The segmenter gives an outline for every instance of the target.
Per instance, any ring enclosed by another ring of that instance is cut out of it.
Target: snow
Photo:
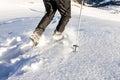
[[[56,26],[60,18],[60,17],[59,13],[56,13],[56,15],[51,23],[47,28],[45,32],[42,36],[40,40],[40,44],[35,48],[31,49],[30,47],[32,44],[30,40],[29,41],[29,36],[34,30],[37,25],[44,14],[45,12],[42,0],[11,0],[13,1],[7,0],[0,0],[0,12],[2,12],[0,15],[0,71],[0,80],[120,80],[120,34],[120,19],[120,7],[118,6],[110,6],[98,8],[87,7],[83,6],[82,18],[82,22],[80,28],[80,35],[77,37],[76,35],[77,33],[79,13],[80,9],[80,5],[76,4],[77,3],[72,2],[72,17],[70,21],[66,27],[64,34],[68,36],[68,38],[67,38],[62,41],[58,43],[52,44],[52,41],[50,39],[55,28],[54,26]],[[76,43],[76,37],[79,39],[79,48],[77,52],[74,52],[73,49],[72,45]]]
[[[2,12],[0,15],[1,19],[0,17],[0,21],[5,21],[6,20],[18,18],[25,17],[30,17],[37,16],[41,13],[44,13],[44,9],[43,2],[42,2],[39,0],[34,0],[36,1],[32,0],[11,0],[13,1],[7,0],[0,0],[1,4],[0,2],[0,12]]]

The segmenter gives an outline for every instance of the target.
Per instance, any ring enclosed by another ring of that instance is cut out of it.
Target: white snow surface
[[[47,28],[40,40],[40,42],[38,46],[34,48],[30,48],[31,44],[31,42],[29,39],[30,34],[32,33],[43,16],[45,12],[44,6],[42,0],[0,0],[0,36],[0,80],[120,80],[120,7],[118,6],[110,6],[98,8],[86,7],[84,6],[83,8],[81,20],[81,24],[79,32],[79,36],[77,36],[78,26],[79,21],[80,5],[76,4],[77,3],[72,2],[72,16],[69,23],[67,25],[65,30],[63,34],[67,35],[67,38],[58,43],[57,43],[53,45],[47,45],[48,41],[49,42],[53,32],[60,18],[60,15],[57,11],[56,15],[49,26]],[[74,52],[72,45],[76,44],[76,38],[78,39],[78,43],[79,47],[77,51],[78,52]]]

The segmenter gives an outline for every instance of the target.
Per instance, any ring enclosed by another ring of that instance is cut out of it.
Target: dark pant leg
[[[55,2],[51,0],[43,0],[45,6],[46,12],[46,13],[42,19],[41,20],[36,29],[37,30],[38,30],[42,29],[44,32],[45,29],[51,21],[53,18],[56,12],[57,8]]]
[[[56,1],[57,3],[58,11],[60,12],[61,16],[61,18],[58,25],[57,26],[56,30],[60,32],[63,32],[65,28],[66,25],[71,17],[71,0],[58,0]]]

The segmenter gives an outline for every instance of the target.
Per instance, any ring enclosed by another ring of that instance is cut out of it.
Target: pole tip
[[[75,53],[78,49],[76,48],[80,47],[76,44],[74,46],[73,44],[74,51]]]

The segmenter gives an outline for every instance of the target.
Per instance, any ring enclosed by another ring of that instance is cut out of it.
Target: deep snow
[[[5,8],[0,8],[0,9],[3,13],[0,14],[1,17],[0,22],[0,80],[120,80],[120,25],[120,12],[120,7],[118,6],[108,6],[103,8],[99,8],[83,7],[82,18],[82,22],[79,32],[80,30],[79,43],[79,51],[77,52],[73,52],[73,50],[72,45],[76,43],[76,34],[78,26],[79,10],[80,5],[73,3],[72,4],[72,17],[69,23],[66,27],[64,34],[68,34],[68,38],[55,45],[49,47],[48,49],[44,47],[49,40],[54,30],[56,25],[60,18],[60,16],[58,12],[55,17],[51,23],[47,28],[45,32],[40,41],[40,44],[35,48],[28,50],[31,44],[29,39],[28,37],[35,28],[45,12],[43,5],[40,0],[29,0],[25,1],[23,0],[17,1],[15,0],[12,2],[8,0],[0,0],[3,2],[0,6],[1,6]],[[7,9],[3,6],[7,3]]]

